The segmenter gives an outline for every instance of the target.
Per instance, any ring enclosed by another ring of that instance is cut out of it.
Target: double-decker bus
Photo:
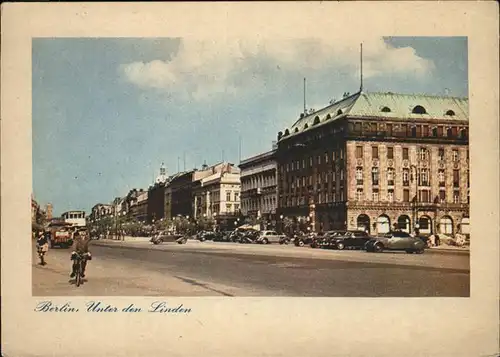
[[[64,221],[64,222],[69,223],[74,227],[85,227],[86,225],[85,211],[69,211],[68,212],[64,212],[61,216]]]

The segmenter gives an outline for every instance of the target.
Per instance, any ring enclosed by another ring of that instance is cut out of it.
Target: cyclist
[[[83,256],[82,267],[82,275],[81,273],[82,278],[85,277],[85,272],[87,261],[92,259],[91,253],[89,252],[88,247],[90,238],[88,234],[82,235],[77,231],[73,234],[74,246],[74,250],[71,255],[71,260],[73,261],[72,268],[72,272],[70,277],[75,277],[76,273],[75,274],[77,261],[76,259],[77,255]]]

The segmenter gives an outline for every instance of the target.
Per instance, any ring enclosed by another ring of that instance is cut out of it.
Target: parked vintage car
[[[385,250],[400,250],[405,251],[408,253],[414,253],[421,254],[424,252],[427,245],[421,239],[417,237],[413,237],[408,233],[400,231],[393,231],[371,239],[365,244],[365,250],[368,252],[381,252]]]
[[[365,245],[369,240],[373,238],[367,232],[359,230],[348,230],[350,231],[333,232],[325,238],[327,247],[334,249],[342,250],[346,248],[349,249],[364,249]]]
[[[327,231],[322,234],[317,236],[310,245],[313,248],[332,248],[330,245],[333,237],[345,235],[347,231],[341,231],[334,230],[330,231]]]
[[[256,242],[262,244],[278,243],[283,244],[287,243],[290,240],[285,235],[281,234],[279,234],[275,231],[269,230],[265,230],[267,231],[262,231],[258,237]]]
[[[303,234],[295,235],[293,241],[295,246],[298,246],[311,245],[315,240],[318,236],[317,234],[313,233],[309,233],[307,234]]]
[[[216,236],[216,233],[212,231],[201,231],[196,234],[196,239],[200,240],[198,241],[214,240]]]
[[[246,230],[240,233],[238,241],[240,243],[255,243],[259,237],[260,233],[261,232],[253,229],[248,229],[250,230]]]
[[[187,242],[188,237],[184,235],[180,234],[175,234],[165,231],[160,231],[153,235],[149,242],[151,242],[156,245],[161,243],[168,242],[175,242],[179,244],[186,244]]]

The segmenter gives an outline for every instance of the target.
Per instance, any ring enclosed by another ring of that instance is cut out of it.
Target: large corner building
[[[333,229],[364,229],[373,234],[385,233],[395,226],[410,232],[417,226],[422,234],[439,233],[454,234],[458,232],[469,234],[469,199],[468,100],[464,98],[388,93],[370,93],[358,92],[313,113],[302,115],[295,123],[278,134],[278,148],[276,154],[278,169],[278,213],[285,216],[306,219],[315,231]]]

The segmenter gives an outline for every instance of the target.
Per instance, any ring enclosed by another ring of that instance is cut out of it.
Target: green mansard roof
[[[387,92],[385,93],[372,93],[358,92],[328,106],[305,116],[294,123],[291,128],[285,130],[283,138],[300,133],[316,125],[323,124],[331,120],[335,120],[346,116],[353,117],[366,117],[407,119],[410,121],[421,119],[436,120],[447,120],[468,121],[469,116],[468,103],[468,99],[456,97],[423,95],[419,94],[404,94]]]

